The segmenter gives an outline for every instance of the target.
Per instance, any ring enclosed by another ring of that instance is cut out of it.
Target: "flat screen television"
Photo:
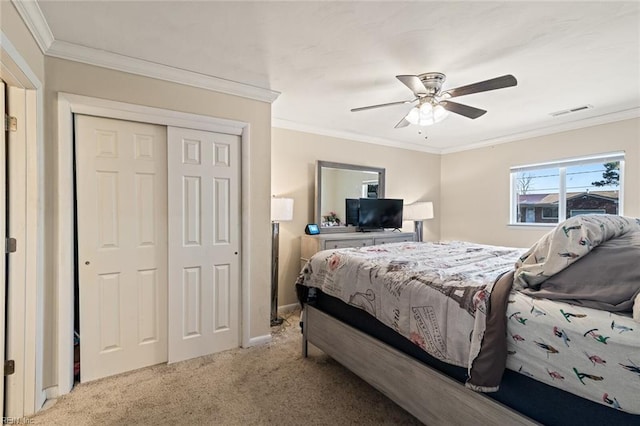
[[[362,230],[371,230],[389,228],[402,228],[402,223],[403,199],[384,199],[360,198],[359,204],[358,227]]]
[[[349,199],[345,199],[345,225],[351,225],[357,227],[359,218],[359,199],[351,199],[347,198]]]

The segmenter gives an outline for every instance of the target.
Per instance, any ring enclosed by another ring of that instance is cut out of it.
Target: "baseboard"
[[[300,308],[300,304],[298,303],[293,303],[295,304],[282,305],[278,307],[278,313],[281,315],[288,314]]]
[[[45,389],[44,390],[46,400],[57,399],[59,396],[59,391],[58,386],[52,386]]]
[[[270,334],[261,336],[254,337],[249,339],[248,344],[244,347],[251,347],[261,345],[272,342],[272,338]]]
[[[43,390],[43,395],[44,401],[41,406],[36,412],[42,411],[46,410],[50,408],[56,403],[59,396],[59,389],[57,385],[56,386],[52,386]]]

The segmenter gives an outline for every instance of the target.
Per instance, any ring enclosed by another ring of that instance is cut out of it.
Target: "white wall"
[[[443,155],[441,169],[441,236],[443,240],[463,240],[489,244],[528,247],[550,229],[543,227],[526,228],[519,226],[509,226],[510,167],[520,165],[551,161],[594,154],[621,151],[625,151],[624,202],[624,215],[640,217],[640,119],[627,120],[477,149],[462,152]]]
[[[424,222],[424,240],[438,240],[440,235],[440,221],[439,206],[440,156],[432,154],[377,145],[277,128],[272,128],[271,168],[272,172],[272,195],[290,197],[294,199],[294,221],[280,223],[279,306],[296,303],[294,283],[300,270],[300,238],[304,233],[305,224],[314,222],[315,166],[317,160],[386,168],[385,198],[403,198],[407,204],[417,201],[433,201],[435,219]],[[413,223],[405,222],[404,231],[413,231]]]

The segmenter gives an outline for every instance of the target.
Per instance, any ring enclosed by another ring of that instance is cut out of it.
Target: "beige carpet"
[[[274,424],[281,425],[346,425],[353,424],[374,425],[393,424],[418,425],[420,422],[356,376],[315,348],[310,348],[310,356],[305,360],[300,353],[301,338],[298,325],[298,313],[293,313],[282,326],[273,328],[274,336],[272,343],[248,349],[236,349],[209,356],[170,365],[159,365],[76,386],[71,393],[60,398],[52,407],[33,416],[33,424],[52,425],[122,425],[126,424],[153,425],[169,424],[250,425]]]

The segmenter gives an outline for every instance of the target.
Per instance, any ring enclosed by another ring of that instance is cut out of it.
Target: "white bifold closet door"
[[[168,127],[169,211],[169,363],[238,347],[240,343],[239,321],[240,309],[240,255],[240,201],[239,196],[240,174],[240,136]]]
[[[162,126],[79,115],[75,116],[79,291],[81,348],[81,381],[84,382],[167,361],[167,165],[166,128]]]
[[[76,156],[81,354],[81,381],[87,381],[167,361],[174,362],[237,347],[240,343],[240,218],[240,136],[76,115]]]

